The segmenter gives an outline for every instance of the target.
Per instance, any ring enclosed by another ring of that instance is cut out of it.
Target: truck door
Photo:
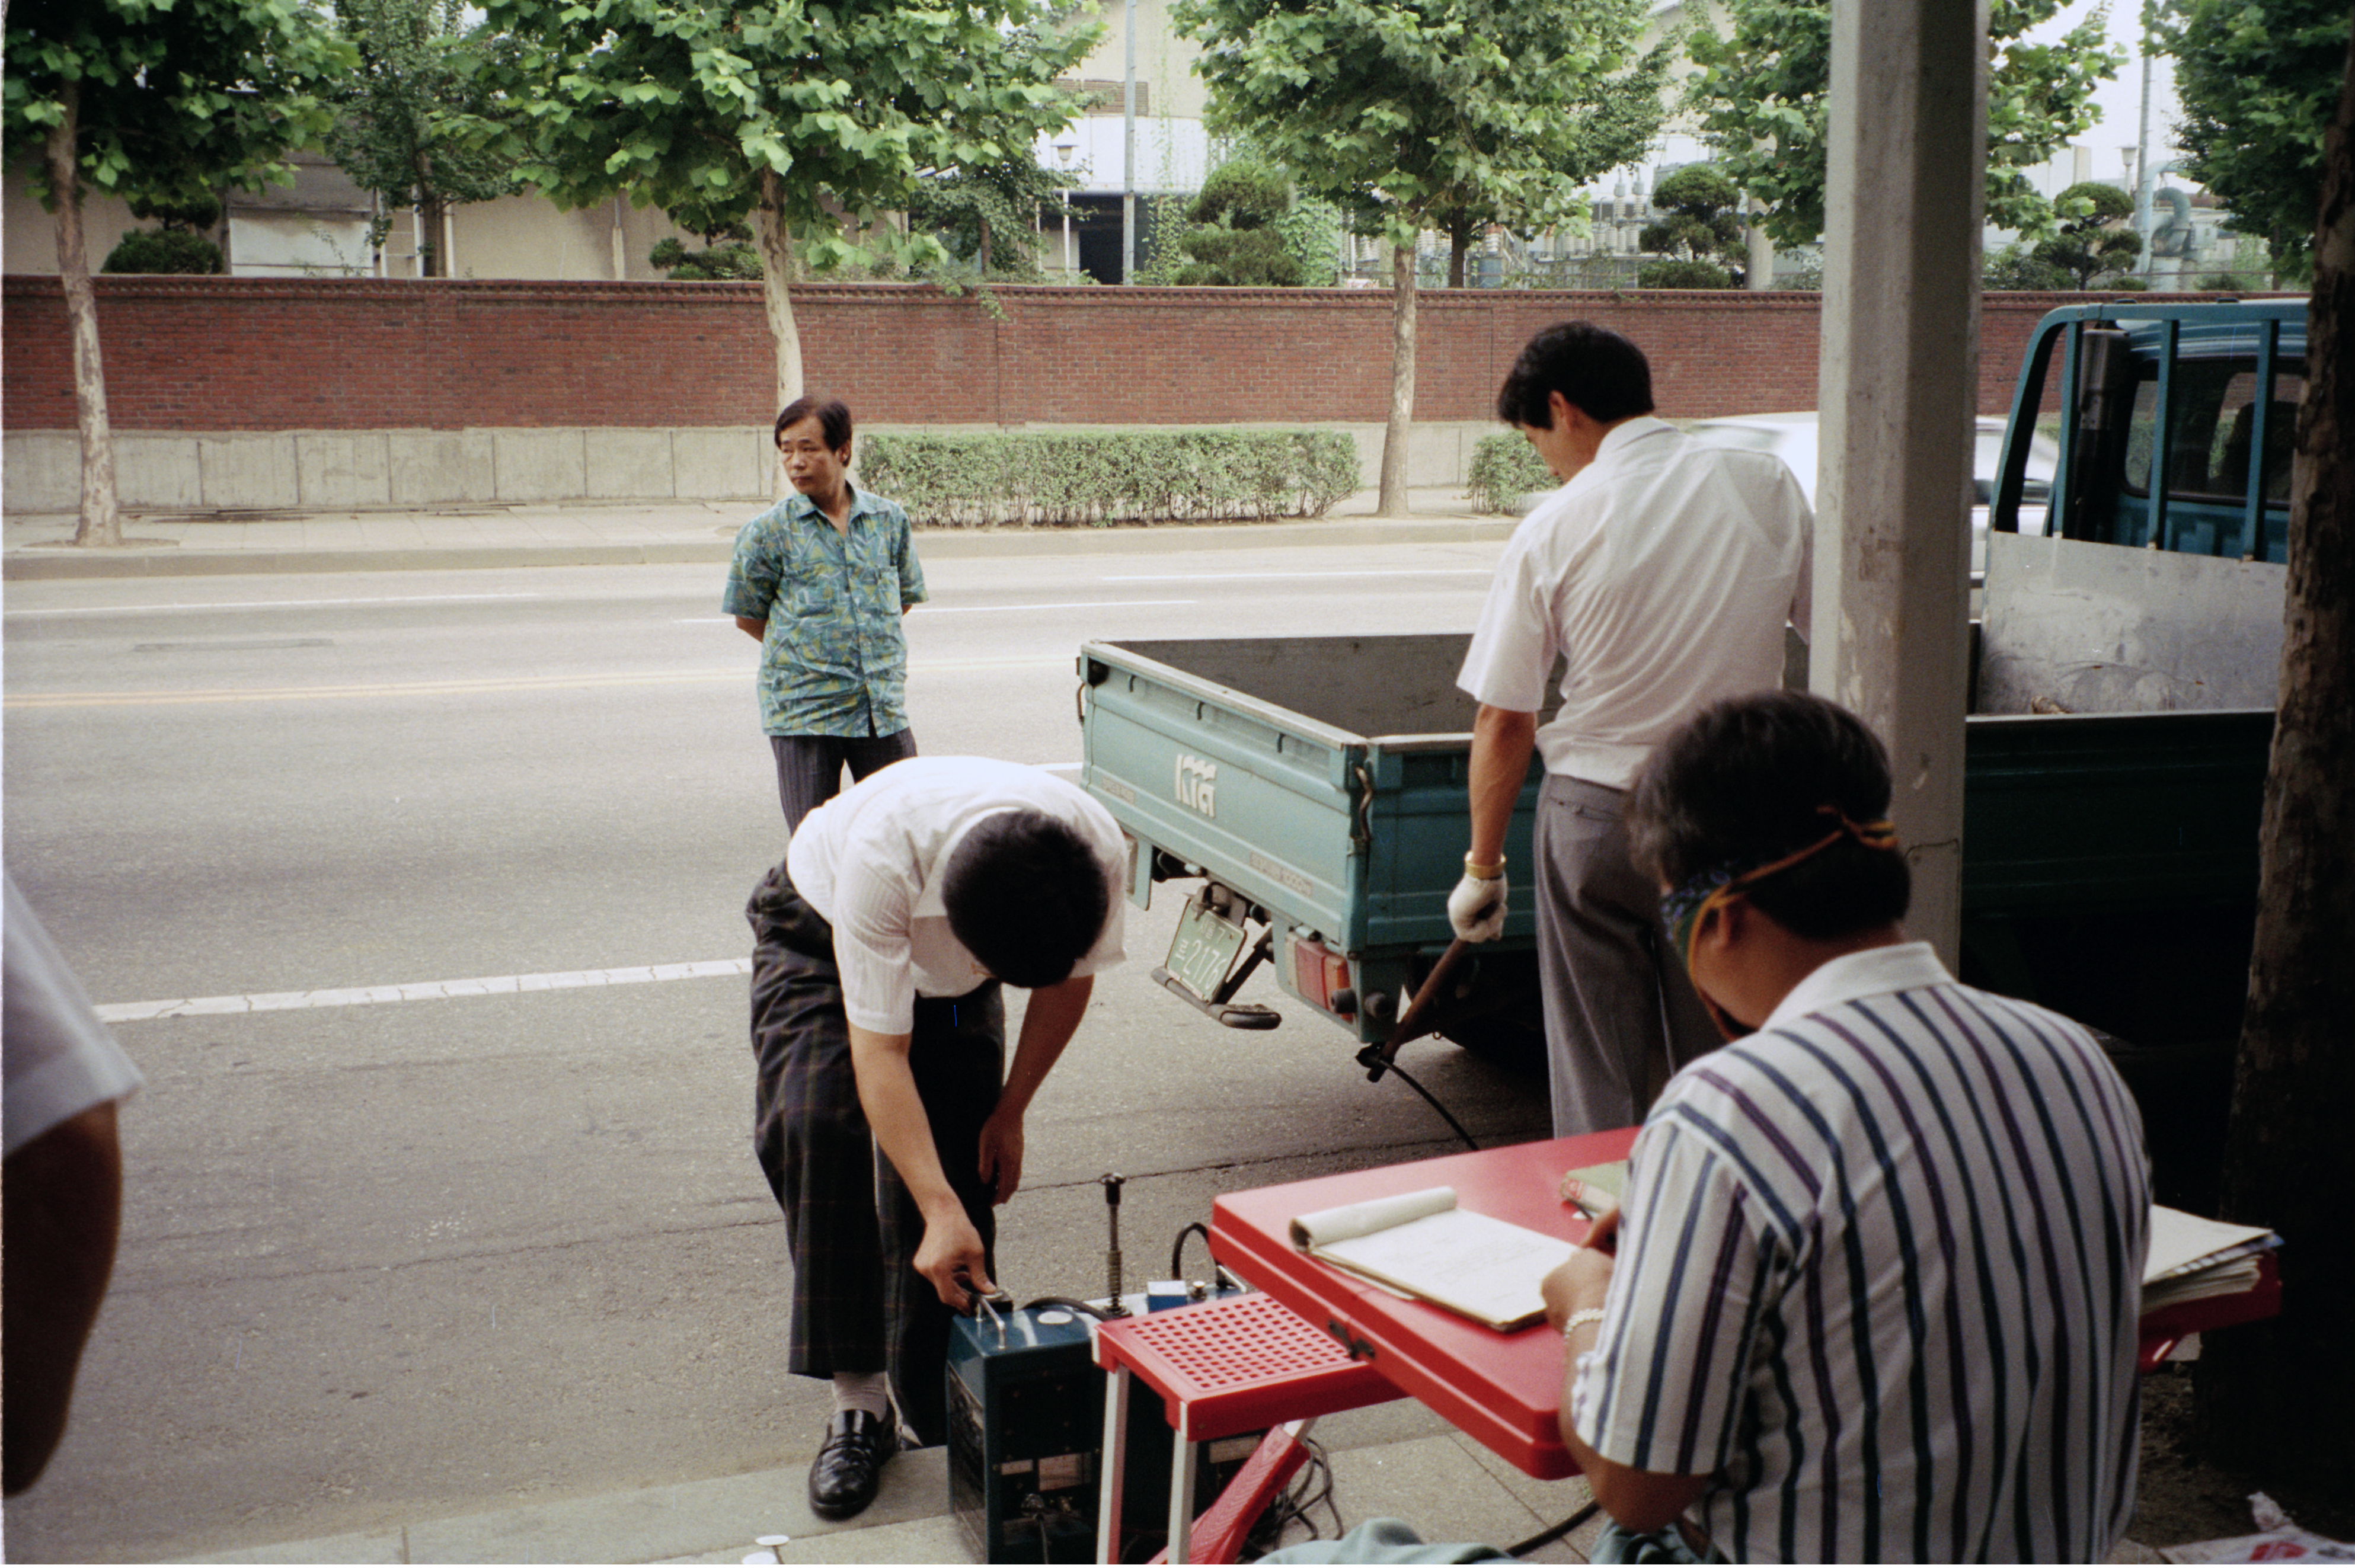
[[[2110,543],[2236,559],[2285,563],[2291,461],[2297,413],[2306,391],[2303,359],[2284,359],[2274,367],[2270,398],[2260,401],[2261,367],[2253,355],[2228,357],[2178,357],[2168,377],[2164,360],[2137,356],[2120,470],[2114,486],[2089,488],[2088,536]],[[2167,493],[2163,518],[2152,497],[2155,457]],[[2161,381],[2168,381],[2166,440],[2158,440]],[[2260,503],[2249,505],[2253,481]]]

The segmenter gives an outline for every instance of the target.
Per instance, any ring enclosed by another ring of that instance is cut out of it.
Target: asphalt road
[[[6,1510],[14,1559],[156,1559],[789,1464],[815,1449],[824,1391],[780,1370],[788,1287],[781,1224],[751,1156],[743,979],[725,976],[125,1022],[116,1031],[149,1081],[124,1114],[127,1211],[114,1287],[88,1355],[69,1436],[42,1486]],[[101,1005],[610,970],[743,958],[742,901],[785,839],[751,688],[754,647],[719,610],[713,568],[636,567],[12,584],[5,599],[6,863]],[[1172,1237],[1221,1190],[1444,1151],[1446,1129],[1400,1084],[1365,1085],[1339,1030],[1305,1019],[1267,1034],[1223,1032],[1152,985],[1178,902],[1130,912],[1130,963],[1100,982],[1087,1024],[1033,1111],[1027,1184],[1002,1216],[1001,1280],[1018,1296],[1102,1291],[1104,1170],[1130,1175],[1122,1226],[1132,1281],[1164,1272]],[[930,565],[934,600],[910,618],[911,721],[925,752],[1076,763],[1072,654],[1082,638],[1468,630],[1497,543],[1054,556],[1023,552]],[[1485,1140],[1543,1133],[1542,1092],[1440,1042],[1423,1042],[1403,1059]]]

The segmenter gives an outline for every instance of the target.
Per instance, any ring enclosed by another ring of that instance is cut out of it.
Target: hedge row
[[[1333,431],[1249,431],[1209,429],[1178,432],[876,434],[863,439],[859,460],[861,485],[900,503],[918,525],[991,527],[1008,524],[1081,526],[1188,521],[1259,521],[1285,516],[1316,517],[1358,488],[1359,467],[1351,438]]]
[[[1475,447],[1466,483],[1473,502],[1481,512],[1512,513],[1524,494],[1551,491],[1561,484],[1525,437],[1518,433],[1498,433],[1481,438]]]

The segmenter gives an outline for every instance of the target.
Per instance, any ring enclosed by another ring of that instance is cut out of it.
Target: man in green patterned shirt
[[[849,484],[854,422],[842,401],[804,397],[788,405],[776,419],[775,441],[796,493],[751,520],[739,535],[722,604],[741,630],[762,642],[760,694],[762,721],[774,754],[780,797],[790,832],[808,811],[837,793],[845,765],[858,779],[916,752],[904,705],[906,648],[900,617],[927,596],[905,512],[899,504]]]

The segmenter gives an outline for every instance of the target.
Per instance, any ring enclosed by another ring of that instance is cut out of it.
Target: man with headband
[[[1636,1122],[1669,1071],[1717,1044],[1709,1020],[1663,947],[1650,889],[1629,864],[1620,820],[1623,795],[1653,746],[1705,703],[1780,683],[1785,623],[1807,627],[1812,515],[1789,469],[1769,453],[1703,446],[1654,416],[1648,362],[1632,342],[1593,324],[1573,321],[1539,332],[1524,349],[1497,397],[1498,417],[1520,429],[1563,484],[1518,527],[1504,554],[1458,682],[1479,703],[1471,757],[1470,853],[1447,908],[1457,937],[1481,942],[1502,934],[1508,881],[1504,839],[1534,747],[1546,768],[1529,876],[1536,893],[1540,972],[1555,1135],[1598,1131]],[[1565,663],[1558,712],[1540,727],[1538,716],[1557,656]]]
[[[1660,743],[1632,789],[1626,814],[1633,860],[1657,889],[1682,964],[1732,1043],[1683,1069],[1667,1086],[1632,1151],[1622,1209],[1604,1213],[1583,1247],[1545,1282],[1550,1315],[1567,1346],[1561,1433],[1620,1531],[1594,1562],[1687,1515],[1707,1541],[1678,1542],[1735,1561],[2104,1561],[2132,1515],[2137,1435],[2137,1327],[2149,1202],[2138,1115],[2126,1087],[2086,1030],[2039,1007],[1958,985],[1926,944],[1904,938],[1909,871],[1886,815],[1892,792],[1885,750],[1852,714],[1816,696],[1775,691],[1714,704]]]

